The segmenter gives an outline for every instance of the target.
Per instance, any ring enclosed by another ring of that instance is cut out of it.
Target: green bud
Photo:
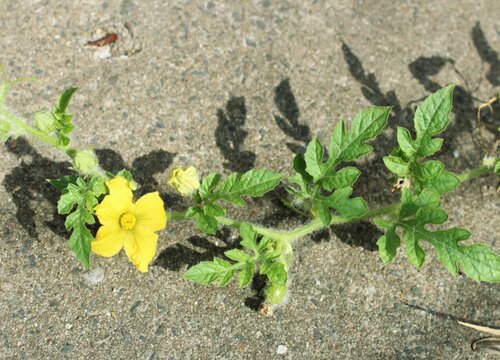
[[[93,151],[91,150],[79,150],[81,151],[76,151],[72,157],[75,169],[84,175],[90,175],[95,173],[97,169],[98,165],[98,161]]]
[[[287,286],[285,285],[276,284],[270,283],[272,284],[268,284],[264,290],[265,298],[267,303],[271,305],[276,305],[282,302],[287,292]]]

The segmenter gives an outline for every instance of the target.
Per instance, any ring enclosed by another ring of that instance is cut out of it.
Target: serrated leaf
[[[332,191],[334,189],[338,189],[346,187],[352,187],[358,178],[360,174],[360,170],[352,166],[348,166],[343,168],[338,171],[327,174],[324,178],[322,184],[324,189],[328,191]]]
[[[58,213],[62,215],[68,214],[72,209],[76,203],[77,199],[76,200],[73,193],[68,193],[61,195],[61,196],[58,201],[57,206]]]
[[[260,273],[266,275],[271,283],[285,285],[287,280],[287,272],[283,264],[279,262],[264,262],[260,268]]]
[[[234,274],[234,270],[227,270],[220,279],[217,285],[219,288],[224,286],[233,278]]]
[[[89,182],[89,188],[91,192],[95,197],[99,197],[100,196],[107,193],[107,188],[105,182],[105,178],[97,175],[93,175],[95,176],[92,176]]]
[[[266,250],[271,241],[271,238],[266,236],[263,236],[259,242],[257,246],[257,251],[258,253],[262,253],[265,249]]]
[[[204,205],[203,210],[206,215],[212,216],[214,217],[223,216],[225,215],[225,211],[221,206],[211,203]]]
[[[242,238],[242,240],[240,243],[242,246],[250,250],[255,254],[259,253],[256,238],[257,240],[257,235],[253,230],[252,226],[248,223],[244,223],[240,225],[240,234]]]
[[[324,226],[329,226],[331,221],[332,217],[328,203],[329,203],[329,200],[324,198],[317,198],[313,200],[312,207],[312,211],[313,215],[319,218],[322,222]]]
[[[194,266],[193,266],[184,273],[184,278],[195,282],[204,285],[208,285],[218,279],[223,279],[227,281],[227,276],[228,272],[232,272],[232,270],[220,262],[216,262],[216,258],[214,258],[214,261],[203,261]],[[231,278],[234,273],[234,271],[231,275]]]
[[[192,218],[196,216],[202,211],[200,208],[196,207],[189,207],[186,211],[185,216],[188,218]]]
[[[434,160],[430,160],[422,163],[416,163],[414,172],[415,176],[419,179],[428,180],[432,179],[439,175],[444,169],[444,164],[439,161]]]
[[[130,182],[134,181],[133,176],[131,172],[125,169],[121,169],[123,170],[118,171],[116,175],[117,176],[123,177],[126,180]],[[112,174],[110,177],[114,177]]]
[[[385,219],[381,218],[374,218],[373,221],[376,226],[380,229],[383,230],[387,230],[391,228],[395,225],[392,221],[389,221]]]
[[[251,262],[247,262],[241,271],[239,275],[239,287],[242,288],[246,287],[251,281],[253,277],[255,266],[255,264]]]
[[[252,169],[243,174],[235,173],[230,175],[222,181],[215,191],[217,198],[225,200],[235,205],[241,206],[245,205],[245,201],[241,197],[246,196],[258,197],[275,188],[282,179],[283,175],[267,169]]]
[[[52,114],[50,114],[38,112],[39,113],[35,113],[34,117],[35,121],[35,126],[40,130],[46,133],[49,133],[54,130],[54,126],[55,120]]]
[[[414,141],[412,140],[410,132],[405,128],[401,127],[397,127],[397,139],[400,149],[409,157],[413,157],[416,153],[417,149],[415,149],[414,145]]]
[[[239,249],[232,249],[224,252],[224,255],[230,259],[237,262],[247,262],[250,258],[251,260],[251,256]]]
[[[405,251],[406,255],[411,263],[418,268],[422,266],[425,261],[425,253],[418,243],[420,239],[417,238],[414,231],[405,231],[403,238],[405,243]]]
[[[385,234],[380,237],[377,242],[379,254],[382,260],[386,263],[392,262],[394,258],[401,243],[399,236],[395,233],[395,225],[394,225],[388,229]]]
[[[220,180],[220,174],[216,173],[211,173],[205,177],[202,181],[199,189],[198,190],[199,196],[200,194],[201,199],[204,199],[209,196],[214,188],[216,187]]]
[[[306,170],[309,175],[313,178],[315,182],[325,175],[326,171],[326,164],[323,163],[323,156],[324,152],[323,145],[317,139],[313,139],[308,145],[306,151],[304,155],[304,160],[306,164]]]
[[[429,189],[435,192],[440,195],[453,190],[460,184],[459,178],[452,173],[444,170],[432,179],[419,181],[418,182],[419,189]]]
[[[198,229],[204,232],[204,233],[212,235],[216,233],[218,224],[216,219],[213,216],[207,215],[201,212],[200,212],[196,214],[197,225]]]
[[[395,156],[386,156],[382,159],[386,167],[393,173],[401,177],[404,177],[408,175],[410,171],[410,163],[399,157]]]
[[[67,188],[69,184],[76,184],[76,179],[79,177],[75,175],[67,175],[57,179],[49,179],[47,180],[50,184],[54,186],[61,192],[63,192]]]
[[[66,110],[71,98],[78,89],[79,88],[73,87],[71,88],[65,89],[63,93],[60,97],[59,99],[59,103],[57,108],[59,112],[64,113]]]
[[[405,240],[406,246],[414,247],[419,240],[424,240],[432,244],[436,251],[439,261],[444,264],[448,271],[455,276],[460,268],[469,277],[477,281],[500,282],[500,256],[489,250],[487,246],[480,244],[467,245],[463,246],[458,243],[461,241],[467,240],[471,234],[467,230],[459,228],[453,228],[446,230],[430,231],[425,229],[424,225],[416,221],[404,223],[405,233]],[[423,263],[423,259],[420,264]]]
[[[306,171],[306,167],[307,165],[305,161],[303,156],[300,154],[296,154],[293,160],[293,169],[296,173],[300,175],[304,182],[307,183],[311,182],[313,179],[311,175]]]
[[[381,133],[387,122],[391,107],[383,107],[379,106],[372,107],[359,113],[352,122],[350,133],[346,133],[343,120],[337,125],[331,135],[329,149],[329,167],[332,168],[341,162],[350,161],[354,160],[370,152],[372,147],[364,143],[374,138]]]
[[[90,268],[90,259],[91,242],[93,239],[93,237],[89,230],[83,225],[79,224],[78,226],[74,227],[71,235],[69,239],[69,246],[79,261],[83,264],[86,269]]]
[[[414,119],[414,123],[417,135],[416,139],[413,144],[416,151],[416,155],[420,157],[425,157],[434,154],[441,147],[442,139],[440,143],[431,137],[438,134],[446,128],[449,122],[449,117],[452,107],[454,85],[449,85],[439,90],[427,97],[421,105],[417,107]]]

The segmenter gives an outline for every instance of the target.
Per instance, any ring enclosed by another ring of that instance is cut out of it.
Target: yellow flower
[[[169,178],[168,183],[171,186],[183,195],[187,195],[198,189],[200,186],[200,182],[196,170],[192,165],[185,170],[179,167],[173,169]]]
[[[124,247],[128,257],[140,272],[147,272],[149,264],[155,256],[158,235],[154,232],[163,229],[166,225],[167,219],[162,200],[157,192],[145,194],[134,203],[130,183],[122,177],[118,176],[106,182],[109,193],[97,207],[95,211],[101,225],[91,245],[92,252],[105,257],[111,257],[115,255]]]

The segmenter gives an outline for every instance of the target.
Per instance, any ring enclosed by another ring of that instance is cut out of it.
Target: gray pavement
[[[291,159],[313,136],[325,141],[339,118],[350,120],[357,112],[375,103],[396,105],[389,127],[375,144],[375,154],[359,164],[364,173],[356,190],[376,206],[396,199],[380,158],[394,145],[395,126],[408,125],[417,102],[448,82],[458,84],[453,120],[445,135],[446,144],[439,156],[452,171],[469,170],[485,155],[476,135],[475,112],[478,105],[500,91],[500,3],[496,1],[207,1],[0,1],[0,62],[6,65],[10,77],[36,76],[44,81],[14,88],[8,102],[21,116],[51,106],[66,85],[80,88],[71,106],[77,129],[73,135],[75,144],[94,147],[108,169],[132,168],[146,191],[161,190],[170,210],[183,207],[165,183],[169,168],[177,164],[195,165],[203,175],[215,170],[224,173],[262,166],[289,172]],[[236,282],[222,289],[198,286],[181,279],[187,266],[220,254],[235,243],[235,233],[225,229],[215,237],[202,236],[190,223],[172,223],[161,233],[156,261],[147,274],[137,273],[123,253],[112,259],[92,257],[94,271],[86,272],[70,254],[60,218],[55,215],[56,193],[43,180],[64,174],[65,157],[29,139],[0,146],[0,333],[1,359],[483,359],[490,355],[471,352],[470,342],[482,335],[456,324],[457,319],[493,326],[500,324],[500,286],[475,282],[462,276],[452,277],[429,250],[425,266],[419,270],[412,267],[402,253],[392,265],[384,266],[374,249],[378,231],[367,223],[343,227],[301,239],[296,245],[291,292],[286,304],[266,318],[252,308],[253,289],[238,289]],[[452,225],[465,227],[473,232],[472,238],[500,250],[497,177],[475,180],[447,196],[445,205]],[[246,210],[232,209],[232,216],[287,229],[301,222],[276,203],[276,195],[252,201]],[[95,49],[84,44],[108,32],[117,32],[118,40],[112,47]],[[484,114],[484,122],[499,124],[498,108],[494,115]]]

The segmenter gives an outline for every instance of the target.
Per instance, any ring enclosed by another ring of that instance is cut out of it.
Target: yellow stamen
[[[134,228],[136,221],[136,217],[132,214],[128,213],[124,213],[120,218],[120,223],[121,227],[125,230],[130,230]]]

